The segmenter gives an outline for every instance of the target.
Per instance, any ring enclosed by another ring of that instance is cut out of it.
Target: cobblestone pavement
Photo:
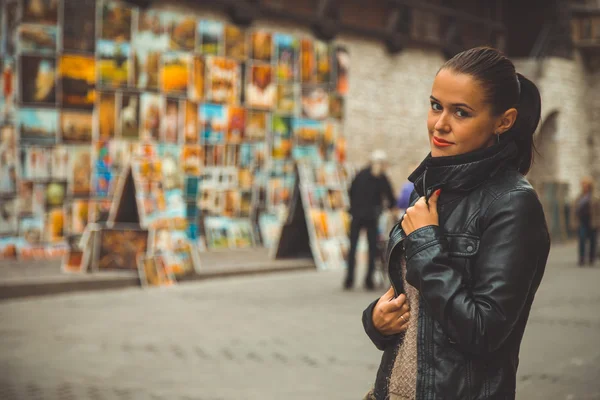
[[[360,322],[361,310],[378,295],[358,289],[350,293],[341,291],[342,271],[332,272],[297,272],[278,275],[243,277],[196,282],[158,290],[130,289],[14,300],[0,302],[0,399],[87,400],[171,399],[175,400],[308,399],[361,399],[373,381],[380,355],[364,334]],[[534,307],[522,349],[518,391],[518,399],[600,399],[600,268],[576,268],[571,260],[575,250],[571,247],[556,247]]]

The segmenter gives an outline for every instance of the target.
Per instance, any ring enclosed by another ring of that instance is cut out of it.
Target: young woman
[[[427,122],[431,152],[409,178],[415,185],[410,206],[397,226],[392,230],[388,249],[389,271],[392,288],[364,311],[363,322],[367,334],[383,354],[374,387],[365,399],[514,399],[519,349],[533,299],[543,275],[550,246],[550,241],[542,208],[534,190],[524,177],[530,168],[533,157],[533,136],[540,119],[541,102],[539,92],[533,83],[516,72],[513,63],[494,48],[475,48],[459,54],[444,64],[435,77],[430,98],[431,106]]]

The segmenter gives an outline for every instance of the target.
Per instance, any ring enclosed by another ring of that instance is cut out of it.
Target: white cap
[[[376,149],[371,155],[371,161],[374,162],[383,162],[387,161],[387,156],[384,150]]]

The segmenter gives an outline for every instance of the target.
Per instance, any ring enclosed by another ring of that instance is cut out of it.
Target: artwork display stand
[[[297,168],[297,179],[288,216],[282,227],[278,241],[271,253],[272,258],[278,259],[282,258],[299,257],[309,250],[316,265],[319,270],[345,268],[349,249],[349,217],[345,211],[348,207],[347,188],[345,179],[341,179],[340,167],[336,163],[326,162],[315,164],[308,162],[299,162]]]

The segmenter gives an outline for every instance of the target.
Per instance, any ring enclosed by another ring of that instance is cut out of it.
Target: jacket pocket
[[[464,279],[464,283],[469,287],[471,287],[473,278],[472,264],[471,260],[478,252],[480,244],[480,238],[476,236],[468,234],[446,234],[445,236],[448,246],[448,253],[456,269],[462,273]]]
[[[480,242],[480,238],[476,236],[468,234],[447,234],[444,236],[448,244],[448,249],[450,257],[471,257],[478,253]]]

